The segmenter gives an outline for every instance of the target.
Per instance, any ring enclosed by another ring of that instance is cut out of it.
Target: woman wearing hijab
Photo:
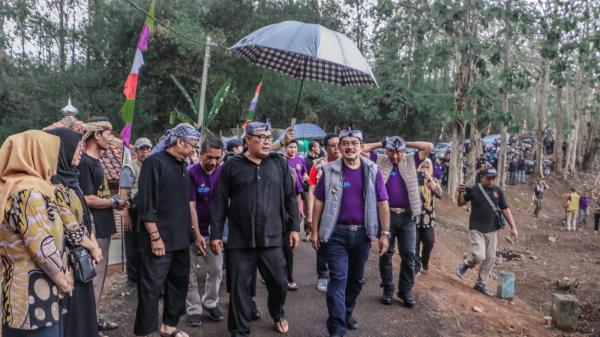
[[[428,157],[418,167],[417,172],[419,187],[419,191],[423,205],[422,212],[417,223],[416,258],[417,258],[416,269],[417,276],[421,273],[426,274],[429,269],[429,262],[430,256],[435,240],[435,222],[434,197],[441,198],[442,192],[439,181],[433,177],[433,166],[431,161]],[[421,242],[423,246],[421,251]]]
[[[46,131],[60,138],[60,147],[56,175],[51,178],[51,182],[56,186],[56,199],[66,206],[65,212],[71,213],[77,221],[78,226],[71,230],[65,227],[65,238],[67,249],[82,246],[88,250],[97,264],[102,260],[102,252],[95,238],[92,218],[78,183],[79,172],[77,168],[81,155],[81,135],[68,128],[58,128]],[[93,337],[99,335],[97,321],[93,282],[84,283],[75,280],[74,289],[71,296],[66,296],[63,303],[67,313],[64,317],[64,337]]]
[[[42,131],[32,130],[8,137],[0,149],[0,258],[2,262],[2,312],[3,318],[2,337],[61,337],[60,325],[61,321],[60,298],[73,290],[73,279],[65,267],[63,243],[64,227],[73,228],[76,224],[73,218],[62,212],[62,208],[56,201],[55,188],[50,179],[56,171],[60,143],[59,138]]]

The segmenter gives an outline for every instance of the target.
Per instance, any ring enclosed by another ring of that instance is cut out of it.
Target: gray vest
[[[320,222],[319,235],[320,241],[327,242],[332,234],[338,221],[341,204],[343,189],[342,164],[343,158],[338,159],[322,167],[325,181],[325,195],[324,206]],[[365,203],[364,208],[365,217],[364,222],[367,234],[371,239],[375,239],[377,235],[379,227],[375,182],[377,171],[377,165],[368,159],[361,157],[361,165],[364,166],[363,171],[363,195]]]
[[[421,214],[422,210],[422,203],[418,187],[418,180],[415,166],[416,166],[415,160],[412,154],[406,154],[398,165],[400,174],[404,180],[408,193],[412,213],[412,217]],[[387,183],[393,169],[393,165],[387,156],[383,154],[378,154],[377,156],[376,163],[381,173],[385,183]]]
[[[142,163],[138,160],[137,159],[133,160],[129,163],[124,166],[127,167],[132,170],[134,178],[130,193],[130,197],[133,198],[137,195],[139,187],[138,186],[139,175],[141,170]]]

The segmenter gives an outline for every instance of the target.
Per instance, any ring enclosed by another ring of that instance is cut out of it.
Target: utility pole
[[[203,126],[204,114],[205,107],[206,91],[208,71],[210,60],[210,52],[211,40],[210,36],[207,36],[205,48],[205,53],[204,58],[202,78],[201,85],[201,92],[199,105],[198,118],[198,126],[201,127]]]

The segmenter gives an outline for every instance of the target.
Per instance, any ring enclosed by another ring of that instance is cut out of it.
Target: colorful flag
[[[120,110],[120,114],[125,124],[120,136],[126,147],[130,144],[131,138],[132,127],[139,74],[140,69],[144,66],[143,54],[147,49],[150,35],[154,30],[154,24],[155,0],[152,0],[148,13],[140,34],[134,59],[130,73],[125,81],[123,93],[126,100]]]
[[[247,114],[245,118],[245,121],[242,127],[244,130],[250,121],[251,122],[254,117],[254,115],[262,86],[262,80],[257,86],[255,90],[255,94],[250,104]]]

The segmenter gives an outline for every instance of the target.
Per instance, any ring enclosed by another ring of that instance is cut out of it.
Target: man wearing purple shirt
[[[296,139],[291,139],[285,146],[286,154],[286,158],[288,165],[295,176],[296,186],[298,195],[297,198],[299,213],[301,217],[301,221],[302,223],[304,214],[303,200],[303,194],[304,192],[302,182],[308,179],[307,171],[304,159],[298,155],[297,144],[298,144]],[[288,290],[294,291],[298,289],[298,287],[293,278],[293,251],[289,245],[284,245],[284,251],[286,260],[286,264],[288,276]]]
[[[386,252],[389,240],[389,216],[388,197],[381,174],[373,162],[360,156],[361,150],[362,132],[348,128],[340,133],[339,146],[342,157],[322,167],[323,174],[316,186],[311,235],[310,241],[315,249],[326,242],[325,253],[329,269],[329,282],[326,295],[328,311],[327,328],[331,337],[340,337],[345,335],[348,329],[358,329],[358,323],[353,314],[357,299],[365,282],[364,270],[369,254],[372,240],[380,233],[379,246],[382,255]]]
[[[387,253],[382,255],[379,260],[380,275],[382,280],[381,286],[383,290],[382,304],[391,305],[394,290],[392,258],[396,241],[401,258],[401,266],[398,285],[398,296],[406,307],[413,308],[416,302],[411,292],[414,281],[416,258],[416,219],[422,212],[422,203],[418,188],[418,182],[416,170],[420,163],[427,158],[433,148],[433,144],[428,142],[406,142],[400,137],[387,137],[383,142],[368,144],[363,147],[363,152],[369,152],[377,147],[385,147],[386,155],[371,152],[371,158],[377,165],[384,179],[389,199],[391,225],[390,229],[389,246]],[[405,155],[406,146],[419,150],[413,155]]]
[[[223,261],[223,256],[222,252],[215,254],[204,246],[192,245],[190,256],[191,261],[188,290],[186,303],[187,319],[187,325],[195,327],[201,325],[201,315],[204,309],[213,321],[223,321],[223,316],[217,305],[219,301],[218,295],[223,273],[222,269]],[[190,183],[190,205],[194,235],[203,238],[209,235],[209,225],[211,218],[211,208],[214,190],[220,173],[221,167],[220,163],[223,156],[223,143],[217,139],[208,139],[203,142],[200,153],[200,162],[189,167],[188,172]],[[198,286],[199,263],[202,257],[208,269],[204,291],[204,295],[200,297]]]

